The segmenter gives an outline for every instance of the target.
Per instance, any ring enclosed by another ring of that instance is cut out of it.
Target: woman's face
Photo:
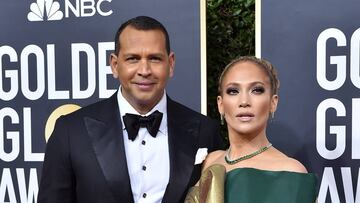
[[[218,96],[217,100],[219,113],[224,115],[226,121],[228,126],[229,133],[244,134],[253,134],[255,135],[265,131],[269,114],[275,111],[278,100],[278,96],[271,93],[271,88],[270,79],[262,68],[252,62],[246,61],[244,62],[240,62],[232,66],[225,75],[221,84],[222,88],[221,96]]]

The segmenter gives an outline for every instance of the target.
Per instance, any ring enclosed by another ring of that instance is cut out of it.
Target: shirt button
[[[146,143],[143,139],[141,143],[143,145],[145,145]]]
[[[143,193],[142,197],[143,195],[143,198],[146,198],[147,194],[145,193]]]
[[[145,171],[146,171],[146,166],[142,166],[142,170]]]

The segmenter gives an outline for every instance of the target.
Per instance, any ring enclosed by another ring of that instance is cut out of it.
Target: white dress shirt
[[[167,111],[167,105],[166,94],[165,92],[158,104],[145,115],[141,116],[147,116],[157,110],[163,114],[162,120],[156,137],[155,138],[150,135],[146,128],[140,127],[138,135],[134,141],[130,140],[123,121],[123,116],[128,113],[140,115],[123,96],[121,92],[121,88],[120,86],[117,96],[123,130],[123,135],[125,151],[133,198],[136,203],[154,203],[161,202],[165,192],[168,182],[169,182],[170,170],[168,142]]]

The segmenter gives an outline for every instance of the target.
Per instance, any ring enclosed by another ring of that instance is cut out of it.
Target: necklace
[[[225,156],[225,160],[227,164],[232,165],[244,160],[249,159],[265,151],[271,147],[273,145],[270,143],[266,146],[261,148],[254,152],[240,157],[236,159],[232,160],[229,158],[230,150],[230,146],[229,149],[228,148],[227,152]]]

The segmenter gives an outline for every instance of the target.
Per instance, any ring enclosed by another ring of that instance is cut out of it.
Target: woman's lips
[[[254,118],[254,114],[250,113],[239,113],[241,114],[237,114],[236,117],[241,121],[246,122],[250,121]]]

